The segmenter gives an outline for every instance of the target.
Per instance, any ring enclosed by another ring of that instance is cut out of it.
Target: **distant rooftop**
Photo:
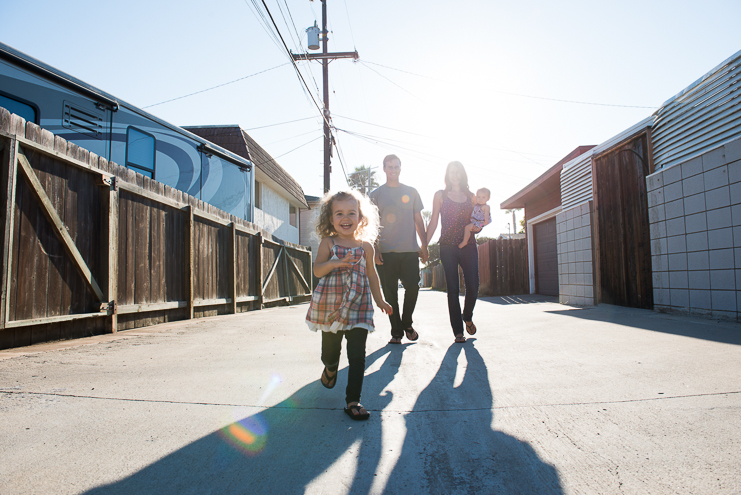
[[[284,169],[255,141],[243,130],[237,125],[224,125],[222,126],[184,126],[183,128],[228,150],[251,161],[260,170],[282,187],[305,207],[309,207],[302,188],[290,174]]]

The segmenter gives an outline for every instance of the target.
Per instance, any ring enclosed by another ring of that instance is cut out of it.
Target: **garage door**
[[[556,219],[554,218],[534,225],[535,260],[536,266],[536,281],[537,293],[545,295],[559,296],[558,277],[557,248],[556,223]]]

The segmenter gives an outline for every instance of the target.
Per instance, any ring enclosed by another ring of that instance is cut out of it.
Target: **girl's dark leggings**
[[[354,328],[348,331],[328,332],[322,332],[322,361],[330,372],[337,370],[339,364],[343,335],[347,341],[346,347],[349,365],[348,370],[348,380],[346,390],[346,403],[359,402],[361,394],[365,369],[365,349],[368,331],[362,328]]]

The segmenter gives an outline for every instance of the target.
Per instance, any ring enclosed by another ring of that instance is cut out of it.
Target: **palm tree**
[[[369,166],[361,165],[348,175],[348,182],[350,187],[359,191],[364,194],[368,194],[380,185],[375,178],[375,172]]]

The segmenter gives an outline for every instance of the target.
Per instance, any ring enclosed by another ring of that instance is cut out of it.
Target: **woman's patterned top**
[[[440,245],[451,245],[458,246],[463,240],[465,226],[470,223],[473,206],[469,200],[462,203],[455,202],[448,198],[447,192],[443,190],[443,201],[440,214],[441,218],[441,234],[439,242]],[[471,235],[467,245],[475,244],[475,236]]]

